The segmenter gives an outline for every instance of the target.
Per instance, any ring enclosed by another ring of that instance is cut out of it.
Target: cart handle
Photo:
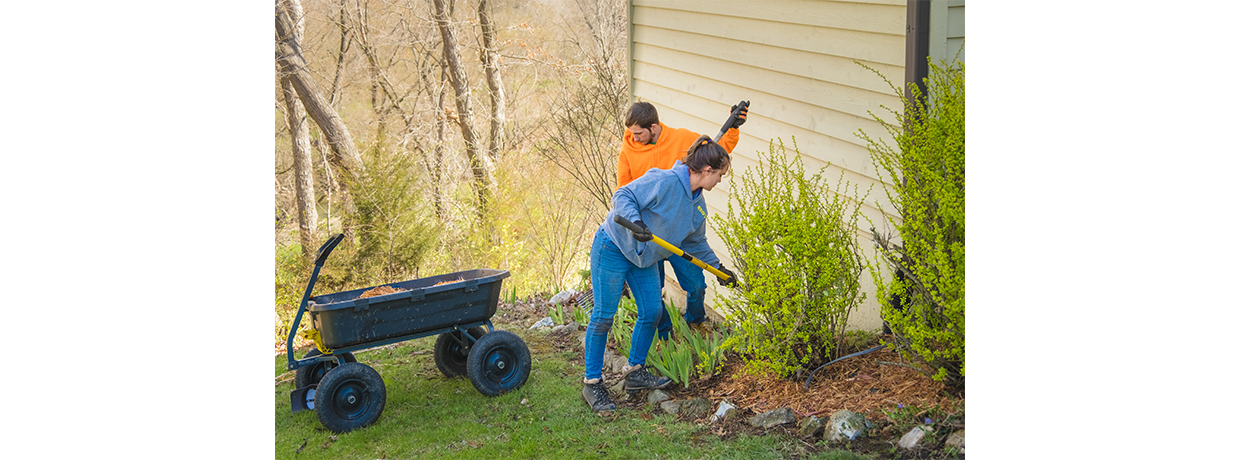
[[[317,266],[322,266],[331,252],[344,238],[344,234],[340,233],[329,238],[318,250],[318,254],[314,264]]]

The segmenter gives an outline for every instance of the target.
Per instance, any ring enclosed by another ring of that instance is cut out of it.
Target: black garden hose
[[[826,366],[845,359],[852,357],[860,356],[880,349],[885,347],[887,345],[882,345],[866,350],[848,355],[829,362],[819,367],[812,372],[810,374],[805,383],[805,390],[808,391],[808,385],[814,374],[819,370]]]

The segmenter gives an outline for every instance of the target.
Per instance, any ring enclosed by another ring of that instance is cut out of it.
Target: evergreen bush
[[[344,274],[346,283],[359,287],[403,281],[433,274],[421,274],[420,268],[427,255],[435,249],[439,232],[433,212],[428,204],[413,158],[408,155],[389,153],[384,149],[374,149],[365,157],[367,176],[353,184],[357,203],[356,225],[357,243],[348,253],[351,257],[349,271]]]
[[[782,376],[790,376],[798,369],[835,358],[850,312],[867,297],[858,284],[864,263],[856,248],[856,224],[860,216],[860,201],[846,198],[842,177],[833,193],[819,172],[807,178],[794,137],[792,153],[787,152],[782,140],[772,142],[766,155],[759,151],[759,164],[746,170],[739,179],[734,175],[729,181],[729,194],[736,204],[729,200],[726,217],[715,216],[715,227],[735,261],[739,284],[721,296],[721,303],[730,311],[728,318],[737,333],[724,345],[741,352],[750,371],[771,371]]]
[[[964,63],[957,68],[931,63],[927,80],[928,104],[917,85],[910,85],[911,101],[875,69],[866,68],[884,78],[904,103],[904,113],[890,110],[897,120],[892,124],[871,113],[894,139],[894,147],[859,130],[859,136],[867,141],[873,162],[889,178],[884,186],[896,214],[888,213],[888,223],[898,231],[899,242],[872,228],[874,239],[880,255],[892,275],[888,281],[877,261],[869,263],[884,317],[902,354],[918,362],[923,372],[956,387],[963,387],[965,371],[965,81]]]

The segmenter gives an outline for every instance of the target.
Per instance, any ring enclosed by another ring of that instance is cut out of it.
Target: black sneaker
[[[599,383],[585,383],[582,394],[584,400],[591,409],[595,411],[614,410],[615,406],[610,399],[608,389],[600,378]]]
[[[630,391],[652,389],[660,389],[666,387],[671,383],[671,379],[666,377],[657,377],[647,371],[644,365],[639,365],[627,371],[624,377],[625,381],[625,389]]]

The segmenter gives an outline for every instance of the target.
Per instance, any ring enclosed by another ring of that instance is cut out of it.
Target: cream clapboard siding
[[[936,0],[931,2],[930,50],[929,54],[934,63],[942,61],[950,62],[954,59],[964,64],[965,60],[965,0]]]
[[[853,62],[857,60],[881,72],[897,86],[902,85],[905,57],[906,0],[840,1],[801,0],[734,1],[632,0],[629,5],[632,99],[654,103],[664,123],[714,136],[727,116],[730,106],[743,99],[751,102],[748,122],[742,127],[741,141],[733,152],[735,174],[757,163],[757,151],[767,151],[769,142],[781,139],[791,149],[794,137],[808,174],[830,165],[824,173],[833,186],[840,178],[870,192],[861,211],[881,228],[885,220],[879,207],[891,210],[864,141],[855,135],[860,128],[873,137],[890,139],[869,113],[873,112],[890,121],[895,119],[883,106],[898,110],[902,107],[894,89],[876,75]],[[870,274],[861,275],[869,299],[850,319],[851,326],[868,330],[882,328]],[[729,184],[725,181],[706,197],[713,215],[725,215]],[[728,266],[735,266],[712,226],[707,230],[712,246]],[[872,252],[867,223],[863,221],[858,229],[859,247]],[[709,290],[706,303],[713,305],[714,288]]]

